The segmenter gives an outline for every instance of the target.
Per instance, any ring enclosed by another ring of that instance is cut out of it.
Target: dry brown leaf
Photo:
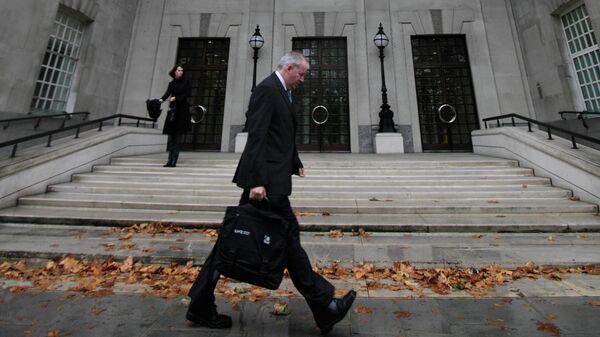
[[[553,313],[549,313],[543,316],[548,320],[553,320],[557,318],[558,316],[558,315]]]
[[[475,234],[471,235],[472,238],[479,239],[484,235],[481,234]]]
[[[591,237],[592,236],[588,234],[584,234],[580,233],[576,235],[576,238],[581,239],[586,239]]]
[[[328,211],[322,211],[322,216],[331,216],[331,213]]]
[[[60,337],[60,333],[59,330],[52,330],[47,333],[47,337]]]
[[[537,324],[538,328],[536,329],[545,333],[554,335],[555,336],[560,336],[560,328],[553,324],[548,322],[544,322],[538,321]]]
[[[522,188],[525,188],[523,189],[528,188],[528,185],[526,184],[522,184]]]
[[[397,318],[407,318],[411,316],[411,313],[408,311],[396,311],[394,313]]]
[[[273,312],[272,312],[274,315],[281,316],[289,315],[290,313],[288,306],[288,304],[286,303],[275,302],[273,306]]]
[[[555,241],[555,238],[552,236],[550,236],[546,239],[549,241]]]
[[[145,253],[152,253],[153,251],[153,249],[149,247],[146,247],[141,250]]]
[[[360,314],[372,314],[372,309],[368,307],[362,306],[354,309],[354,312]]]
[[[120,240],[129,240],[133,235],[133,233],[128,233],[124,235],[123,235],[118,238]]]
[[[500,202],[497,200],[487,200],[487,203],[492,203],[495,204]]]
[[[575,201],[580,201],[580,198],[576,196],[572,196],[568,198],[570,199],[568,200]]]
[[[329,237],[334,238],[340,238],[344,235],[341,229],[333,229],[329,231]]]
[[[587,304],[594,306],[600,306],[600,301],[588,301]]]

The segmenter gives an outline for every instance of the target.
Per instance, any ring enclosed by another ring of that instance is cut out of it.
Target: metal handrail
[[[84,116],[82,120],[86,120],[90,113],[91,112],[74,112],[72,113],[65,113],[45,115],[39,115],[23,117],[19,117],[7,119],[0,120],[0,123],[8,123],[2,127],[4,130],[8,128],[11,122],[21,121],[28,120],[37,119],[34,129],[38,128],[42,119],[56,117],[63,117],[63,121],[61,125],[61,128],[65,126],[66,120],[72,119],[70,118],[75,115],[79,115],[83,114]]]
[[[577,114],[577,119],[581,120],[583,124],[583,126],[587,129],[589,129],[589,127],[585,120],[584,115],[595,115],[600,116],[600,112],[584,111],[561,111],[559,112],[561,119],[566,120],[564,114]]]
[[[0,148],[9,146],[13,146],[11,154],[11,158],[15,157],[18,144],[24,142],[40,138],[48,137],[48,139],[46,147],[51,147],[52,135],[70,130],[76,129],[75,139],[79,138],[80,130],[83,127],[90,125],[99,124],[98,131],[102,131],[103,124],[105,121],[118,118],[118,124],[120,127],[123,118],[132,119],[137,119],[136,127],[140,127],[140,121],[148,121],[152,122],[152,128],[155,128],[156,120],[150,118],[121,114],[117,114],[109,116],[66,127],[40,133],[0,143]]]
[[[507,114],[499,116],[486,118],[482,120],[484,122],[486,130],[488,127],[487,121],[496,120],[497,128],[504,125],[500,123],[500,119],[511,118],[511,122],[512,126],[516,126],[515,118],[521,119],[527,121],[528,131],[532,133],[531,123],[547,128],[548,140],[553,140],[552,135],[552,130],[554,130],[569,135],[571,139],[573,149],[578,149],[576,139],[583,140],[596,144],[600,144],[600,139],[595,138],[558,127],[523,116],[516,114]]]

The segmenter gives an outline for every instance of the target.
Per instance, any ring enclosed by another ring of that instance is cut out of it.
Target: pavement
[[[358,296],[352,310],[344,320],[334,327],[331,336],[599,336],[600,322],[600,275],[568,273],[552,278],[525,278],[507,281],[476,297],[465,291],[454,290],[444,296],[429,289],[399,289],[377,286],[365,279],[347,278],[330,279],[340,294],[350,288],[357,290]],[[233,316],[233,328],[217,331],[191,325],[184,318],[188,300],[184,295],[167,299],[149,295],[151,286],[142,282],[135,284],[115,284],[110,293],[99,297],[72,290],[75,282],[64,280],[49,290],[36,289],[29,279],[0,278],[0,336],[87,336],[318,336],[319,332],[307,306],[286,277],[279,291],[267,291],[268,296],[255,301],[246,297],[237,302],[224,295],[217,296],[218,311]],[[312,262],[322,266],[332,263],[338,263],[348,268],[368,262],[381,267],[390,266],[395,261],[408,261],[418,268],[479,268],[494,262],[505,268],[515,268],[531,260],[537,264],[572,266],[591,264],[598,266],[600,259],[600,233],[368,233],[356,236],[351,233],[302,232],[302,242]],[[112,256],[119,261],[130,256],[145,263],[184,263],[189,260],[200,265],[216,240],[210,232],[150,233],[129,233],[104,227],[82,227],[46,225],[2,224],[0,228],[0,262],[24,259],[33,264],[42,264],[48,259],[69,255],[89,259],[103,259]],[[273,315],[274,302],[288,304],[290,315]],[[236,282],[228,284],[230,289],[245,289],[248,285]]]

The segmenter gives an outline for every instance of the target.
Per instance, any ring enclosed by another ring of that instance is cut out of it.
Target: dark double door
[[[431,36],[412,36],[412,42],[413,58],[417,95],[419,118],[423,151],[472,151],[471,132],[479,128],[478,118],[469,62],[466,43],[464,35],[435,35]]]
[[[190,102],[190,106],[201,105],[205,107],[207,111],[201,122],[193,125],[193,130],[185,135],[181,147],[186,150],[220,150],[223,124],[230,41],[228,38],[180,38],[178,47],[177,64],[184,64],[186,71],[185,77],[189,79],[192,87]]]
[[[293,38],[293,49],[302,53],[310,63],[310,69],[302,86],[293,93],[294,110],[298,124],[296,141],[299,150],[324,152],[329,151],[350,151],[349,113],[348,90],[348,74],[347,45],[346,38],[328,37]]]

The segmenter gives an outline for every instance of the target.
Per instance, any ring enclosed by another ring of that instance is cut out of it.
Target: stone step
[[[387,190],[375,189],[369,186],[359,187],[346,187],[340,186],[330,189],[310,189],[297,187],[294,192],[293,198],[365,199],[376,198],[380,199],[407,198],[415,199],[482,198],[488,199],[501,198],[563,198],[572,196],[571,191],[540,185],[535,185],[526,188],[510,186],[496,186],[492,188],[475,186],[470,188],[460,187],[436,187],[416,186],[412,188],[391,188]],[[86,193],[111,194],[164,195],[197,196],[218,196],[239,197],[242,190],[232,184],[226,186],[210,185],[168,184],[142,183],[133,184],[126,181],[118,182],[86,183],[71,183],[48,186],[48,192]]]
[[[372,201],[368,199],[309,199],[293,198],[292,203],[296,210],[303,212],[324,212],[350,214],[418,214],[495,213],[525,213],[558,212],[572,213],[597,211],[597,205],[557,198],[508,198],[504,199],[496,198],[492,200],[480,199],[426,199],[418,200],[408,199]],[[200,211],[224,211],[225,207],[236,204],[240,198],[236,197],[162,195],[112,194],[96,194],[57,192],[53,193],[19,198],[19,205],[34,205],[111,208],[154,209]]]
[[[394,168],[386,169],[378,168],[364,169],[350,168],[342,169],[338,168],[324,169],[311,169],[307,168],[307,173],[312,177],[364,178],[363,179],[400,177],[411,176],[463,176],[467,175],[471,176],[492,175],[511,176],[509,175],[522,176],[529,176],[533,175],[533,170],[525,168],[509,167],[491,167],[489,168],[422,168],[400,169]],[[233,176],[235,169],[225,168],[205,167],[177,167],[176,169],[166,170],[162,166],[151,166],[151,167],[131,165],[121,165],[117,166],[103,165],[95,165],[92,172],[104,173],[121,174],[125,173],[167,175],[226,175]]]
[[[462,157],[457,154],[456,159],[443,158],[435,161],[430,160],[428,156],[419,156],[415,154],[394,157],[382,155],[369,156],[363,154],[361,157],[349,158],[347,154],[340,155],[332,154],[325,155],[330,158],[318,159],[317,154],[311,153],[309,159],[303,159],[304,166],[308,168],[329,168],[333,167],[344,168],[407,168],[417,167],[428,168],[453,167],[476,167],[495,166],[514,167],[518,166],[518,162],[513,160],[499,159],[487,157],[472,155]],[[208,158],[198,159],[194,159],[186,158],[184,154],[178,162],[178,166],[187,167],[236,167],[240,156],[233,156],[229,154],[221,157],[230,157],[231,159]],[[111,159],[111,165],[117,166],[124,165],[162,166],[165,162],[164,155],[163,158],[141,157],[120,157]],[[416,159],[424,158],[420,160]]]
[[[470,214],[334,214],[326,215],[318,213],[306,213],[298,218],[302,231],[327,231],[331,229],[354,230],[362,228],[369,232],[522,232],[600,232],[600,217],[595,213],[555,213],[551,212],[541,213],[519,214],[510,213]],[[66,207],[20,205],[22,206],[0,210],[0,221],[18,223],[41,223],[83,226],[128,226],[132,224],[148,222],[160,222],[164,224],[175,224],[187,227],[219,227],[223,216],[223,211],[195,211],[148,209]]]
[[[328,265],[333,262],[351,266],[364,262],[387,266],[397,261],[409,261],[413,265],[448,267],[448,265],[476,267],[494,263],[507,267],[519,266],[533,260],[540,265],[574,265],[597,264],[600,256],[600,233],[587,234],[585,239],[578,238],[576,233],[553,233],[554,242],[549,243],[548,234],[528,233],[492,233],[475,236],[471,233],[387,233],[368,232],[368,236],[354,236],[348,232],[338,238],[329,237],[326,233],[300,233],[302,244],[312,263]],[[132,256],[147,263],[185,263],[192,258],[196,264],[202,264],[213,246],[215,238],[201,233],[161,233],[157,234],[139,233],[133,234],[127,242],[128,248],[121,248],[125,242],[118,239],[124,234],[102,228],[87,226],[64,226],[44,224],[0,224],[0,256],[12,258],[41,258],[50,259],[67,255],[93,259],[113,257],[119,260]]]
[[[294,178],[294,186],[335,186],[352,184],[352,186],[360,186],[361,184],[374,187],[387,186],[403,187],[408,186],[462,186],[485,185],[489,186],[498,185],[550,185],[550,179],[533,176],[495,176],[483,175],[479,176],[458,175],[454,176],[426,176],[398,177],[382,179],[381,177],[373,177],[369,179],[355,178],[340,179],[336,177],[319,177]],[[120,180],[134,182],[179,183],[207,183],[225,185],[231,183],[232,174],[210,174],[194,175],[188,174],[184,175],[168,174],[158,175],[97,173],[74,174],[72,178],[72,182],[84,182],[115,181]]]

